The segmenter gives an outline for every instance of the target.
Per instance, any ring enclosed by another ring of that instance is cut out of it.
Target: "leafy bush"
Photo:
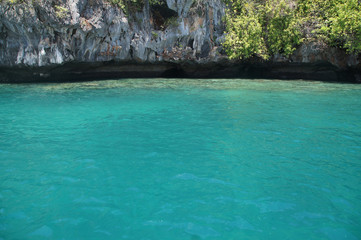
[[[277,54],[290,55],[301,42],[321,41],[331,46],[341,47],[350,53],[361,53],[361,5],[358,0],[247,0],[225,0],[229,7],[226,17],[227,30],[224,45],[230,58],[246,59],[253,56],[257,56],[266,59],[271,55]]]
[[[252,2],[248,4],[240,5],[236,5],[237,8],[233,9],[233,12],[229,11],[227,17],[227,27],[226,31],[227,33],[224,44],[226,51],[228,55],[231,59],[240,58],[238,59],[248,58],[255,55],[259,56],[263,58],[268,58],[267,50],[265,45],[265,41],[263,37],[263,33],[262,25],[259,18],[259,14],[256,10],[256,8]]]
[[[341,1],[334,1],[337,2],[331,10],[328,21],[322,26],[323,34],[325,34],[327,42],[332,45],[341,47],[345,49],[350,53],[361,53],[361,5],[357,0],[353,0]]]
[[[267,2],[264,8],[264,16],[263,25],[265,30],[264,32],[266,40],[268,51],[272,54],[280,53],[286,55],[292,54],[296,47],[301,41],[301,34],[299,22],[297,21],[295,8],[291,5],[289,1],[282,0],[275,3],[271,1]]]
[[[296,13],[295,8],[292,7],[289,0],[271,1],[232,0],[227,0],[231,7],[227,14],[226,20],[227,26],[226,36],[224,45],[230,58],[237,58],[242,59],[256,56],[267,60],[271,54],[281,53],[287,55],[292,53],[301,40],[301,34],[299,29],[299,25],[295,17]]]

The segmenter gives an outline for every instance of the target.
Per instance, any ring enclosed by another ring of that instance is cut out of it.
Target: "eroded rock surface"
[[[10,5],[1,5],[0,10],[1,18],[0,65],[5,66],[23,65],[30,66],[46,66],[52,64],[60,64],[72,61],[87,62],[120,61],[157,62],[165,60],[177,61],[182,60],[207,61],[217,61],[220,54],[217,50],[220,44],[217,39],[222,37],[224,30],[222,23],[225,7],[221,0],[211,1],[206,1],[202,4],[197,5],[197,1],[189,0],[167,0],[167,7],[176,14],[166,20],[157,9],[142,9],[126,15],[121,9],[103,0],[77,0],[55,1],[40,0],[33,3]]]

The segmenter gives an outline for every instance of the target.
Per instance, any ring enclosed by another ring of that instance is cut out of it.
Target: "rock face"
[[[119,77],[126,76],[138,76],[140,71],[144,71],[143,76],[169,76],[211,77],[218,73],[219,77],[226,76],[283,77],[312,78],[312,71],[317,72],[321,69],[326,75],[331,70],[334,79],[339,80],[340,73],[352,71],[346,81],[361,81],[360,72],[360,56],[347,55],[338,49],[323,49],[316,44],[303,45],[289,58],[275,56],[270,62],[257,64],[250,67],[250,63],[231,62],[223,53],[221,45],[225,28],[223,21],[226,7],[222,0],[205,1],[199,0],[167,0],[165,5],[142,6],[138,9],[128,9],[128,15],[118,7],[111,4],[106,0],[38,0],[25,3],[11,4],[3,1],[0,5],[0,82],[10,82],[21,75],[28,76],[35,80],[63,73],[75,74],[84,72],[102,74]],[[129,65],[135,75],[125,74],[127,69],[119,66]],[[141,68],[147,64],[154,65],[149,72],[150,67]],[[306,70],[302,68],[302,63],[305,63]],[[260,69],[264,74],[256,73]],[[317,62],[328,63],[321,65]],[[306,74],[299,74],[306,71]]]
[[[0,48],[0,65],[5,66],[23,65],[37,67],[66,63],[71,61],[86,62],[100,62],[113,60],[117,61],[158,62],[166,60],[190,60],[201,61],[205,58],[209,61],[217,61],[219,41],[223,33],[222,17],[224,16],[225,7],[221,0],[207,1],[197,6],[197,1],[191,0],[167,0],[166,6],[154,6],[149,10],[145,6],[140,11],[136,11],[126,15],[119,7],[112,5],[105,0],[73,0],[57,1],[39,0],[32,3],[7,6],[1,5],[0,10],[1,18],[0,29],[1,33]],[[169,14],[167,19],[162,16]]]

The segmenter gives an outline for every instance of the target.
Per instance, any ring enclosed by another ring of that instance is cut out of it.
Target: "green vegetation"
[[[122,9],[125,10],[129,9],[133,9],[140,10],[144,5],[148,1],[150,5],[160,5],[165,3],[165,1],[163,0],[106,0],[115,5],[116,5]]]
[[[153,31],[152,32],[152,37],[153,39],[157,39],[159,35],[157,32]]]
[[[67,8],[57,5],[53,8],[55,8],[55,12],[58,18],[63,18],[67,17],[68,13],[69,15],[69,10]]]
[[[26,0],[0,0],[0,4],[5,5],[12,6],[18,4],[26,3],[28,1]]]
[[[133,5],[138,3],[140,1],[136,0],[107,0],[111,3],[118,6],[119,7],[124,10],[126,9],[126,6],[128,6],[132,4],[133,4]]]
[[[176,17],[171,17],[167,19],[166,20],[164,24],[164,25],[168,27],[168,26],[173,27],[175,28],[179,26],[178,18]]]
[[[2,3],[15,4],[25,2],[21,0],[0,0],[0,3]]]
[[[244,59],[252,57],[259,57],[263,59],[267,59],[272,55],[277,54],[290,55],[301,42],[322,42],[330,46],[336,46],[344,49],[349,53],[361,53],[361,4],[359,0],[247,0],[225,0],[230,6],[226,16],[226,36],[224,45],[230,58],[237,59]]]

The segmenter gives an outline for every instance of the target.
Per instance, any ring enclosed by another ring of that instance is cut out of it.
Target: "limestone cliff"
[[[24,65],[29,66],[46,66],[52,64],[60,64],[72,61],[84,62],[123,61],[154,62],[168,60],[182,60],[186,59],[200,61],[205,58],[209,60],[217,60],[218,54],[217,48],[220,44],[219,40],[223,33],[222,19],[225,8],[221,0],[205,1],[201,4],[193,0],[167,0],[166,6],[156,5],[147,10],[145,6],[126,15],[119,7],[112,5],[105,0],[71,0],[57,1],[39,0],[32,3],[1,6],[0,11],[1,19],[0,28],[1,32],[0,49],[0,64],[4,66]]]
[[[61,73],[63,77],[83,74],[84,79],[92,76],[97,78],[141,76],[240,77],[328,78],[326,74],[332,73],[331,80],[339,80],[340,74],[348,71],[347,81],[361,81],[359,72],[360,66],[359,56],[348,55],[337,49],[323,49],[314,44],[303,45],[289,58],[275,55],[270,62],[251,62],[241,63],[229,61],[223,53],[221,45],[224,34],[224,26],[225,6],[222,0],[166,0],[166,4],[148,6],[144,5],[139,9],[129,9],[127,14],[120,8],[111,4],[106,0],[37,0],[14,4],[4,1],[0,5],[0,82],[13,81],[26,75],[31,77],[30,81],[48,77],[56,78]]]

